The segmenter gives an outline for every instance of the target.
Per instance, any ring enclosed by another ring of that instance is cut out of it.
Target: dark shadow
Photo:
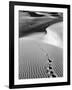
[[[29,30],[25,31],[23,30],[21,31],[19,30],[19,39],[20,37],[23,37],[31,34],[36,32],[45,32],[45,35],[47,33],[46,28],[52,25],[59,22],[62,22],[63,21],[63,18],[59,17],[58,19],[54,19],[55,20],[50,21],[31,28],[29,28]],[[20,29],[20,28],[19,29]]]

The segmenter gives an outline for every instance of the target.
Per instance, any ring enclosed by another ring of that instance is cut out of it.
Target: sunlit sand
[[[52,69],[57,77],[62,77],[63,75],[63,40],[62,36],[63,30],[62,22],[58,23],[57,23],[47,28],[46,27],[47,33],[42,32],[40,33],[34,33],[29,35],[25,37],[20,38],[19,41],[19,77],[20,79],[33,78],[48,78],[48,73],[46,71],[45,66],[49,65],[48,64],[48,59],[49,57],[52,61]]]

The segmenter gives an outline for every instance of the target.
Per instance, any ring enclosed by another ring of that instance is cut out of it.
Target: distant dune
[[[43,16],[37,16],[36,18],[36,15],[32,16],[34,15],[30,16],[31,11],[30,13],[28,12],[19,12],[19,36],[22,37],[34,32],[46,32],[46,30],[45,29],[49,26],[53,24],[58,22],[63,21],[63,18],[58,16],[57,17],[49,15],[50,14],[43,14]]]

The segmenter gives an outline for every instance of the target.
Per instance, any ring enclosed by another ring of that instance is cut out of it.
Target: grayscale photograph
[[[21,88],[36,87],[53,86],[70,85],[70,7],[69,5],[57,4],[44,3],[18,2],[12,2],[12,0],[9,4],[9,87],[12,88]]]
[[[61,12],[50,12],[34,11],[29,11],[19,10],[18,14],[19,18],[19,28],[18,26],[19,30],[18,45],[19,52],[18,53],[19,61],[18,59],[19,65],[18,78],[21,79],[28,79],[45,78],[52,78],[63,77],[63,13]]]

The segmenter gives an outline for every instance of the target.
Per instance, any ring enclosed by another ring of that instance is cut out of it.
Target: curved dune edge
[[[27,39],[32,40],[36,40],[44,43],[48,43],[49,44],[63,49],[63,22],[59,22],[59,23],[54,24],[47,28],[46,29],[47,33],[43,32],[37,32],[29,35],[25,37],[19,39],[29,40]]]
[[[55,17],[53,18],[49,16],[50,17],[45,16],[41,17],[24,17],[24,15],[22,19],[22,16],[19,20],[19,37],[23,37],[35,32],[46,32],[46,30],[45,29],[50,26],[56,23],[63,21],[63,18],[61,17],[57,18]]]

